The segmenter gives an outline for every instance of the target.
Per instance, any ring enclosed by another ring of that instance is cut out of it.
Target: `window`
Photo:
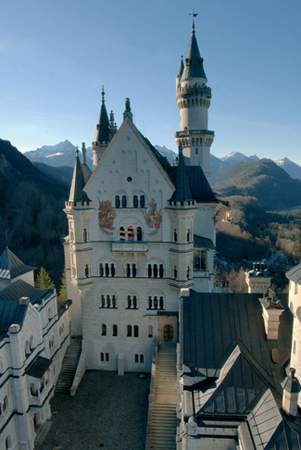
[[[100,264],[99,265],[99,276],[102,277],[104,276],[104,267],[102,263]]]
[[[158,296],[153,296],[155,297],[149,296],[148,299],[148,309],[150,309],[159,310],[157,309],[163,310],[164,308],[164,300],[163,296],[160,296],[158,299]]]
[[[195,154],[198,154],[198,148],[195,148]]]
[[[9,450],[10,449],[12,444],[11,437],[9,436],[7,436],[5,440],[5,450]]]
[[[127,335],[128,337],[132,337],[132,327],[133,326],[129,325],[127,327]]]
[[[106,324],[102,324],[101,333],[102,336],[106,336],[107,332],[107,329]]]
[[[131,265],[129,264],[127,264],[126,269],[126,276],[129,277],[131,276]]]
[[[127,309],[137,309],[137,298],[134,294],[134,296],[128,295],[127,300]]]
[[[129,277],[133,277],[135,278],[137,273],[136,264],[130,264],[128,263],[126,267],[126,276]]]
[[[85,277],[88,278],[89,276],[89,267],[87,263],[85,266]]]
[[[134,358],[135,363],[140,363],[140,364],[144,363],[144,355],[142,354],[136,354],[135,353]]]
[[[119,239],[123,241],[124,239],[125,241],[125,229],[124,227],[120,227],[119,232]]]
[[[205,250],[201,250],[201,270],[206,271],[207,269],[207,251]]]
[[[156,278],[158,277],[158,268],[157,264],[154,264],[153,267],[153,277]]]
[[[152,268],[151,264],[148,264],[148,276],[149,278],[152,277]]]
[[[105,265],[105,276],[108,277],[110,276],[110,272],[109,265],[107,262]]]
[[[116,296],[111,294],[106,294],[108,295],[101,294],[99,308],[111,308],[116,309],[117,307]]]
[[[174,268],[174,279],[177,279],[178,274],[177,270],[177,268],[175,265]]]
[[[8,398],[6,395],[4,398],[2,408],[4,414],[8,408]]]
[[[87,242],[88,238],[87,230],[85,227],[83,230],[83,242]]]
[[[146,196],[142,195],[140,197],[140,208],[145,208],[145,197]]]
[[[115,197],[115,208],[120,208],[120,197],[121,196],[117,195]]]
[[[135,240],[135,236],[134,229],[132,226],[129,226],[127,230],[127,235],[128,241],[132,241]]]
[[[152,309],[152,298],[150,295],[148,298],[148,309]]]
[[[187,269],[186,274],[188,281],[190,278],[190,268],[188,265]]]
[[[135,363],[138,363],[139,361],[139,355],[137,354],[135,354],[134,360],[135,358]]]
[[[118,327],[115,323],[112,328],[112,334],[113,336],[117,336],[118,334]]]
[[[106,362],[109,362],[110,357],[109,359],[109,353],[105,353],[105,356]]]
[[[142,229],[141,227],[137,227],[137,241],[142,241]]]
[[[191,238],[190,233],[190,229],[188,229],[187,232],[187,242],[190,242]]]
[[[144,363],[144,355],[142,354],[140,354],[140,363]]]
[[[195,272],[196,271],[200,271],[201,269],[201,261],[200,254],[196,251],[195,251],[193,263]]]
[[[174,231],[174,242],[177,242],[178,238],[177,236],[177,232],[175,228]]]
[[[132,277],[134,277],[135,279],[136,275],[136,264],[132,264]]]
[[[122,197],[122,208],[127,208],[127,198],[124,194]]]
[[[114,277],[115,275],[115,266],[112,262],[111,264],[111,276]]]
[[[151,324],[148,328],[148,337],[151,338],[153,337],[153,327]]]
[[[138,325],[134,325],[134,337],[138,337],[139,335],[139,329]]]
[[[164,301],[163,296],[160,296],[159,305],[159,309],[162,309],[160,310],[164,309]]]
[[[101,352],[100,354],[100,358],[101,362],[104,362],[105,358],[104,352]]]
[[[159,277],[162,278],[163,278],[164,274],[164,269],[163,264],[160,264],[159,269]]]
[[[138,196],[136,195],[134,195],[133,200],[133,206],[134,208],[138,208],[139,204],[138,206]]]

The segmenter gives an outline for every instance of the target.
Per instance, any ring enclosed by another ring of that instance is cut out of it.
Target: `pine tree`
[[[64,271],[61,278],[61,282],[59,292],[59,300],[61,301],[65,301],[68,297],[67,290],[67,286],[65,273]]]
[[[47,270],[43,267],[41,267],[36,280],[36,287],[40,289],[49,289],[54,287],[54,285]]]

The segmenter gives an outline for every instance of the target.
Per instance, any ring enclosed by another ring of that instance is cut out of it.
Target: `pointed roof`
[[[106,144],[108,143],[110,139],[110,135],[109,120],[107,111],[105,103],[105,93],[103,88],[102,91],[102,100],[100,112],[99,121],[97,125],[96,138],[96,142],[100,144]]]
[[[189,180],[186,168],[184,156],[181,148],[179,148],[179,159],[176,174],[175,190],[171,198],[171,202],[179,202],[183,203],[183,202],[192,200],[192,196],[190,186]]]
[[[24,263],[6,246],[6,247],[0,256],[0,279],[12,279],[18,276],[31,271],[34,270],[34,267],[29,266]]]
[[[86,153],[87,151],[84,141],[82,144],[82,152],[83,162],[81,165],[83,175],[85,184],[86,184],[92,173],[92,172],[87,163]]]
[[[183,59],[183,56],[181,56],[181,60],[178,74],[178,76],[180,79],[183,73],[184,67]]]
[[[82,167],[79,158],[78,151],[77,149],[77,153],[74,166],[73,173],[70,190],[69,197],[69,202],[71,202],[76,205],[76,203],[89,203],[90,201],[86,193],[83,189],[85,185],[85,176],[84,178]]]
[[[203,59],[200,54],[196,37],[195,32],[195,28],[193,24],[192,35],[188,50],[188,54],[185,63],[184,68],[181,79],[184,80],[191,78],[202,78],[207,80],[203,65]]]

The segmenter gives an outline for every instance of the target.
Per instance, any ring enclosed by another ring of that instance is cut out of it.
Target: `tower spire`
[[[99,120],[97,126],[96,139],[95,139],[98,144],[102,145],[106,145],[109,141],[109,120],[107,111],[105,103],[105,95],[104,86],[102,86],[101,97],[102,97],[101,104]]]

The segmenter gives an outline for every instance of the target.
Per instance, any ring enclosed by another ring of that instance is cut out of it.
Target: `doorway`
[[[164,342],[169,342],[173,340],[174,334],[174,330],[172,325],[168,324],[166,324],[165,326],[164,324],[163,335]]]

